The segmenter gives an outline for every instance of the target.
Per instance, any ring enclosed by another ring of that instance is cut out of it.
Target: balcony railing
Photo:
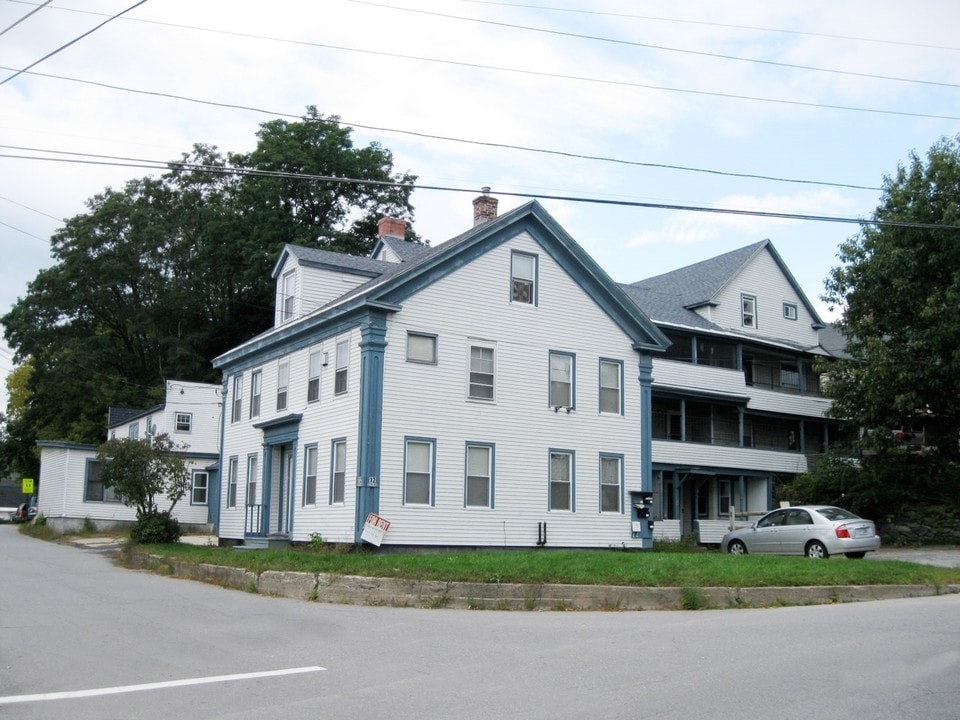
[[[262,523],[262,516],[263,506],[260,504],[246,504],[245,523],[245,536],[260,536],[264,535]]]

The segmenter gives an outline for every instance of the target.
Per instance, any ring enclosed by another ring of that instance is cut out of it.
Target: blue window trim
[[[794,321],[798,321],[798,307],[796,303],[784,301],[783,304],[783,318],[789,320]],[[792,316],[788,313],[792,310]]]
[[[210,471],[203,469],[193,469],[191,473],[190,500],[190,506],[206,506],[209,504],[210,486]],[[196,477],[200,474],[207,475],[207,481],[205,489],[207,494],[207,501],[200,503],[194,502],[194,492],[196,488]]]
[[[242,421],[243,415],[242,397],[243,373],[239,373],[233,376],[231,386],[230,404],[231,410],[230,419],[231,425]],[[238,407],[237,403],[238,399],[240,403]]]
[[[605,364],[613,364],[618,366],[619,372],[619,407],[618,414],[622,416],[625,412],[624,383],[624,364],[622,360],[600,357],[598,364],[598,406],[599,412],[603,413],[602,406],[602,369]],[[608,412],[605,414],[612,414]]]
[[[603,510],[602,505],[602,492],[604,484],[603,480],[602,467],[604,459],[615,459],[619,461],[619,509],[618,514],[624,515],[625,509],[625,459],[623,454],[619,453],[601,452],[598,459],[598,513],[615,514],[614,511]]]
[[[539,307],[539,254],[519,250],[511,250],[509,271],[510,283],[508,290],[508,299],[511,305],[524,306]],[[514,280],[513,267],[514,259],[517,255],[532,258],[533,262],[533,276],[532,281],[533,285],[532,292],[533,297],[531,303],[525,303],[513,300],[513,278]]]
[[[547,507],[548,511],[554,511],[552,504],[552,496],[551,491],[552,477],[551,473],[552,467],[551,459],[553,454],[563,454],[569,456],[570,460],[570,508],[557,509],[556,512],[576,512],[576,454],[574,450],[561,448],[548,448],[547,497]]]
[[[410,363],[424,365],[438,365],[439,347],[438,336],[437,334],[407,330],[407,344],[405,348],[405,361]],[[409,341],[411,337],[415,337],[429,339],[433,340],[433,360],[428,360],[412,359],[409,355]]]
[[[346,489],[347,485],[346,481],[347,447],[347,440],[346,436],[331,439],[330,448],[330,468],[329,487],[328,504],[333,505],[344,505],[346,502]],[[334,487],[335,477],[336,449],[337,445],[342,443],[344,447],[344,500],[338,502],[334,500]]]
[[[419,507],[435,507],[436,501],[436,449],[437,443],[436,438],[413,436],[404,436],[404,443],[403,476],[402,503],[404,506]],[[429,492],[430,496],[428,504],[414,503],[407,503],[406,498],[407,458],[407,453],[408,447],[410,442],[429,444],[431,449],[430,486]]]
[[[318,443],[311,443],[303,445],[303,471],[302,480],[301,507],[313,507],[319,505],[318,501],[319,461],[319,448]],[[307,483],[308,457],[311,450],[315,451],[315,459],[316,465],[314,479],[314,501],[311,503],[307,503]]]
[[[576,410],[577,385],[576,382],[577,375],[576,368],[576,354],[567,351],[549,350],[548,355],[548,381],[547,385],[548,399],[548,406],[553,407],[551,390],[552,378],[552,360],[553,356],[561,356],[570,358],[570,402],[569,406],[559,406],[562,407],[569,407],[570,410]]]
[[[463,502],[465,508],[480,509],[484,507],[491,509],[495,509],[495,468],[496,448],[495,443],[476,441],[466,441],[464,452],[464,471]],[[477,447],[484,448],[489,450],[489,500],[487,506],[467,505],[467,498],[468,464],[469,450],[473,447]]]
[[[256,484],[256,487],[262,495],[264,490],[264,476],[266,463],[261,462],[260,453],[255,452],[253,453],[248,453],[246,457],[245,474],[245,481],[244,485],[245,491],[245,506],[251,506],[249,495],[251,476],[251,460],[256,460],[256,466],[254,469],[253,479]]]
[[[226,508],[236,508],[239,482],[239,456],[235,455],[229,457],[227,467],[227,481]],[[231,485],[232,487],[232,503],[231,500]]]

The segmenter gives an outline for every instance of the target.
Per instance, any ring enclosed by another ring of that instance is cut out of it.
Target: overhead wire
[[[757,58],[749,58],[684,48],[680,48],[605,37],[518,24],[480,18],[472,18],[438,12],[392,5],[371,0],[348,0],[352,3],[393,10],[481,24],[592,41],[717,59],[813,72],[825,73],[896,82],[929,85],[954,88],[960,88],[960,84],[866,73],[782,62]]]
[[[504,149],[640,167],[646,167],[777,182],[814,185],[873,191],[879,191],[881,187],[829,181],[790,178],[761,174],[729,171],[661,163],[648,162],[550,149],[496,142],[475,140],[366,124],[341,119],[342,124],[352,127],[371,131],[391,133],[441,141]],[[41,72],[30,72],[31,75],[101,87],[108,89],[217,107],[236,109],[279,117],[286,117],[306,121],[303,115],[265,109],[252,106],[196,98],[178,94],[147,90]]]
[[[6,78],[0,81],[0,85],[3,85],[39,64],[62,51],[95,32],[107,24],[138,7],[148,1],[146,0],[140,0],[133,5],[103,21],[93,28],[83,33],[75,38],[53,50],[24,68],[19,70]]]
[[[460,187],[333,176],[215,165],[206,165],[181,161],[164,161],[63,151],[55,151],[32,148],[20,148],[25,150],[70,155],[75,157],[52,157],[0,154],[0,157],[31,160],[142,168],[149,169],[186,170],[225,175],[251,176],[310,181],[404,188],[412,190],[476,193],[478,189]],[[947,230],[960,230],[960,225],[949,225],[869,219],[822,215],[712,207],[669,203],[659,203],[586,197],[582,196],[504,191],[496,191],[499,196],[613,206],[758,217],[764,218],[852,224],[867,226]],[[17,146],[0,145],[7,149]]]
[[[569,8],[513,2],[505,2],[501,0],[460,0],[460,2],[485,5],[520,8],[554,12],[611,17],[703,26],[739,30],[747,30],[768,33],[775,33],[840,40],[950,51],[960,51],[960,47],[930,44],[899,40],[873,38],[861,36],[834,34],[773,27],[757,26],[645,15],[630,13]]]
[[[2,30],[0,30],[0,36],[3,35],[51,3],[53,0],[45,0],[45,1],[11,24]]]

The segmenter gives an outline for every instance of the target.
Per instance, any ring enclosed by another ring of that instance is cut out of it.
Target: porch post
[[[360,538],[367,515],[379,512],[379,495],[381,456],[384,368],[384,359],[386,343],[386,314],[382,311],[371,311],[361,326],[361,364],[358,435],[357,489],[355,531],[355,543],[361,543]]]
[[[641,453],[640,465],[641,483],[641,491],[653,493],[652,446],[652,357],[649,353],[641,352],[639,363],[641,439],[640,447]],[[649,523],[643,523],[647,526],[641,538],[641,547],[645,549],[653,548],[652,532],[649,528]]]

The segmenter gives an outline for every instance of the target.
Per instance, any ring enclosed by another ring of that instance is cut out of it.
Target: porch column
[[[652,357],[649,353],[641,352],[639,362],[640,404],[640,417],[641,423],[640,444],[641,456],[640,461],[641,491],[653,493],[652,444],[652,370],[653,366]],[[645,528],[642,532],[641,541],[641,547],[645,549],[653,548],[653,539],[649,524],[644,522]]]
[[[355,532],[355,542],[359,543],[365,520],[369,513],[378,513],[381,457],[383,394],[384,378],[384,359],[386,343],[386,314],[382,311],[370,311],[361,328],[361,364],[358,435],[357,488]]]

